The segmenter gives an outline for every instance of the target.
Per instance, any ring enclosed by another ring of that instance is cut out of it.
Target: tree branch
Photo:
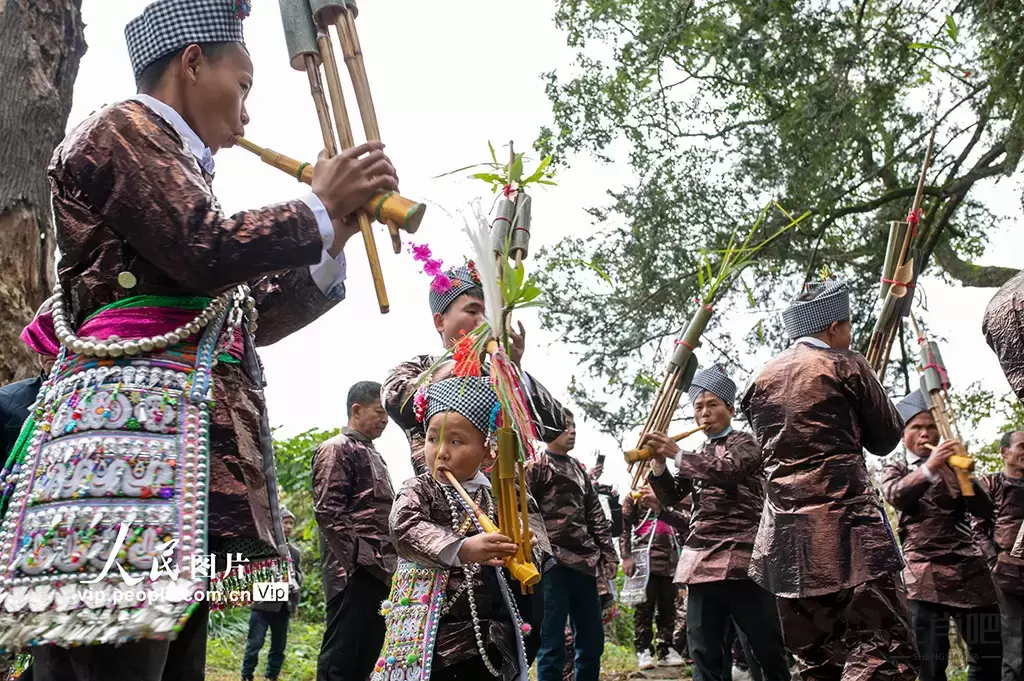
[[[1018,273],[1018,269],[998,266],[982,266],[965,261],[958,256],[947,240],[942,240],[935,247],[933,253],[936,261],[943,271],[966,287],[997,288],[1001,286]]]

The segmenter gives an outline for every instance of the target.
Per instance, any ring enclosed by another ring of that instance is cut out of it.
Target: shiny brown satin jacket
[[[622,506],[623,531],[619,537],[621,557],[628,557],[635,547],[644,547],[650,541],[650,574],[668,577],[674,577],[679,558],[679,548],[688,533],[690,516],[688,500],[678,502],[672,507],[664,505],[658,513],[651,512],[633,498],[631,494],[626,494]],[[656,525],[661,525],[661,531],[655,531]]]
[[[467,514],[457,505],[456,514],[461,528],[470,528],[464,535],[453,528],[452,506],[439,483],[425,473],[405,481],[396,497],[390,518],[391,537],[400,557],[426,567],[448,569],[449,574],[443,615],[439,623],[434,654],[434,669],[447,667],[479,656],[471,611],[464,587],[467,572],[461,567],[453,567],[442,562],[441,555],[447,548],[469,536],[477,534],[475,527],[465,521]],[[477,571],[472,585],[484,647],[491,649],[491,661],[498,667],[498,659],[493,648],[501,651],[506,659],[515,658],[515,641],[512,620],[503,599],[492,567],[481,566]],[[531,598],[522,596],[520,584],[510,577],[506,570],[504,574],[524,621],[531,623],[532,633],[523,640],[530,660],[539,645],[540,619],[544,613],[534,611]],[[541,547],[549,546],[542,526],[531,521],[531,531],[537,538],[533,559],[538,568],[546,557]],[[475,493],[475,501],[495,519],[494,506],[488,489],[483,487]],[[532,512],[537,507],[532,499],[527,500]]]
[[[324,296],[312,279],[308,267],[320,261],[323,246],[315,216],[302,201],[290,201],[225,217],[204,174],[183,139],[167,121],[140,102],[128,101],[102,109],[73,130],[56,150],[49,169],[57,242],[61,255],[57,276],[69,299],[74,327],[100,307],[133,295],[212,296],[243,282],[250,284],[260,318],[256,344],[271,344],[302,328],[339,302]],[[261,418],[265,408],[263,389],[239,364],[220,364],[213,369],[215,407],[211,424],[211,467],[208,513],[210,538],[256,540],[263,543],[263,552],[248,541],[247,557],[276,554],[275,521],[271,513],[267,487],[275,480],[274,463],[264,459],[260,444]],[[118,274],[126,270],[135,275],[138,285],[127,291],[117,284]]]
[[[982,476],[979,480],[993,501],[994,513],[991,518],[975,518],[974,531],[982,551],[992,569],[992,579],[996,586],[1008,593],[1024,595],[1024,559],[1014,558],[1010,554],[1024,518],[1024,479],[1007,477],[1003,472]]]
[[[386,462],[367,437],[355,430],[343,428],[341,433],[319,445],[312,461],[313,507],[320,535],[321,565],[326,601],[342,593],[347,585],[349,577],[359,568],[388,585],[398,563],[390,537],[389,518],[394,499],[394,491]]]
[[[766,502],[751,560],[750,577],[779,597],[798,598],[822,595],[849,588],[903,567],[898,548],[866,466],[862,449],[881,457],[890,453],[901,440],[903,421],[862,355],[851,351],[815,347],[799,341],[768,363],[745,393],[740,404],[760,445],[768,481]]]
[[[650,475],[650,484],[660,499],[669,504],[692,492],[693,510],[689,535],[684,544],[675,578],[678,583],[692,584],[748,578],[750,560],[762,513],[765,496],[765,478],[761,468],[761,449],[751,434],[734,430],[723,438],[708,441],[696,452],[682,451],[676,459],[677,472],[673,478],[667,469],[660,475]]]
[[[971,516],[991,519],[993,512],[992,501],[988,493],[975,481],[975,496],[962,497],[954,472],[947,466],[942,466],[938,473],[941,479],[931,482],[922,471],[924,458],[910,464],[905,460],[899,460],[884,466],[882,487],[884,498],[898,511],[898,530],[903,558],[906,564],[903,573],[908,599],[936,603],[959,608],[972,608],[996,604],[996,599],[991,577],[980,547],[971,530]]]
[[[414,473],[418,475],[425,472],[424,442],[425,430],[423,423],[419,422],[414,413],[413,395],[421,378],[441,357],[430,355],[418,355],[412,359],[400,364],[390,372],[382,387],[382,400],[389,416],[403,429],[410,443],[410,454]],[[544,386],[530,376],[524,374],[528,398],[534,411],[534,424],[543,442],[552,442],[565,428],[563,407]],[[440,381],[451,375],[451,361],[438,366],[428,382]],[[486,375],[486,364],[482,369]]]
[[[527,467],[527,485],[531,494],[538,504],[557,563],[595,577],[612,575],[619,561],[612,540],[610,521],[604,513],[592,481],[580,462],[570,456],[544,452],[537,456]]]
[[[1002,369],[1011,387],[1019,399],[1024,400],[1024,270],[1008,281],[1000,288],[987,306],[983,320],[982,330],[989,345],[996,354]]]

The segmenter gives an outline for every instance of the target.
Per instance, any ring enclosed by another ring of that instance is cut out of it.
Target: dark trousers
[[[383,647],[386,630],[384,617],[379,612],[381,602],[387,599],[390,587],[364,570],[357,569],[351,576],[343,592],[332,597],[326,605],[326,624],[317,666],[317,681],[366,681],[372,672]]]
[[[728,580],[688,585],[687,621],[690,655],[694,663],[694,676],[702,681],[731,681],[732,653],[732,640],[729,636],[730,622],[734,621],[738,627],[747,637],[752,653],[763,673],[765,681],[790,681],[790,672],[774,597],[751,580]]]
[[[996,589],[1001,617],[1002,661],[1001,675],[1002,681],[1021,681],[1023,661],[1022,648],[1022,619],[1024,619],[1024,595],[1004,591],[997,586]]]
[[[112,645],[85,646],[69,649],[47,646],[33,649],[33,678],[37,681],[145,681],[202,681],[205,677],[205,663],[209,609],[205,600],[190,617],[174,641],[145,640],[116,646]]]
[[[648,578],[645,601],[636,605],[634,612],[635,649],[637,653],[645,651],[654,651],[652,647],[654,636],[654,626],[656,621],[658,643],[657,650],[657,658],[665,657],[672,646],[672,638],[675,622],[675,605],[677,590],[671,576],[652,575]]]
[[[279,611],[251,610],[247,642],[245,648],[241,673],[243,678],[248,678],[253,676],[257,667],[259,654],[264,644],[268,628],[271,633],[270,649],[267,656],[266,677],[273,680],[279,676],[284,660],[290,614],[287,604],[283,604]]]
[[[569,618],[575,640],[575,681],[598,681],[604,644],[604,635],[600,599],[598,595],[596,577],[557,564],[546,572],[541,583],[544,591],[544,612],[537,663],[537,681],[561,681],[566,654],[564,636],[565,620]]]
[[[764,681],[764,675],[751,648],[747,637],[732,621],[725,637],[724,646],[726,653],[726,661],[723,670],[727,678],[731,677],[733,663],[742,661],[749,673],[752,681]]]
[[[949,654],[950,618],[955,621],[958,634],[966,645],[968,652],[968,681],[998,681],[1001,674],[1002,644],[1000,636],[999,613],[996,607],[968,609],[957,608],[924,601],[910,600],[908,604],[915,631],[920,669],[919,675],[920,681],[946,681],[946,671]]]
[[[820,596],[800,598],[778,598],[777,603],[787,646],[797,658],[800,676],[805,681],[913,681],[917,675],[916,653],[904,589],[899,573],[889,573],[883,576],[856,586]]]

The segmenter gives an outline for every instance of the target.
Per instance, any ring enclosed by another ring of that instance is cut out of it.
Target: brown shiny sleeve
[[[313,212],[300,201],[285,202],[225,217],[192,157],[168,123],[140,103],[126,101],[81,127],[69,137],[55,163],[61,164],[105,224],[139,254],[189,291],[213,292],[278,271],[319,263],[323,244]]]
[[[331,309],[344,298],[344,288],[341,287],[340,296],[335,298],[329,297],[322,292],[312,278],[309,267],[300,267],[286,272],[264,277],[252,284],[252,293],[258,313],[258,332],[256,336],[257,346],[270,345],[307,326]]]
[[[658,519],[678,530],[685,531],[689,529],[690,513],[679,506],[671,506],[669,507],[663,507],[661,511],[658,515]]]
[[[648,477],[648,481],[657,498],[665,507],[673,507],[692,492],[692,481],[678,472],[674,477],[666,468],[660,475],[656,475],[652,472]]]
[[[319,531],[332,551],[346,566],[350,566],[355,558],[357,548],[355,536],[347,531],[345,524],[350,509],[347,500],[350,495],[349,477],[346,467],[343,447],[335,442],[327,442],[320,445],[313,459],[312,472],[313,508]]]
[[[395,367],[388,375],[382,385],[382,399],[385,409],[392,420],[404,429],[414,428],[420,424],[415,418],[414,406],[412,397],[419,379],[422,375],[432,364],[432,358],[427,355],[419,355],[413,359],[402,363]]]
[[[972,516],[971,521],[972,532],[987,563],[991,568],[994,564],[999,554],[999,549],[995,542],[994,534],[995,528],[995,514],[985,517]],[[978,477],[976,481],[993,500],[996,495],[996,475],[990,474]]]
[[[725,438],[725,442],[714,441],[697,452],[682,451],[676,459],[677,469],[682,476],[689,479],[701,480],[714,485],[728,486],[742,481],[759,468],[761,464],[761,450],[755,438],[748,433],[736,431]]]
[[[429,515],[430,500],[423,488],[432,483],[422,475],[405,481],[395,500],[390,517],[391,537],[399,556],[428,567],[448,567],[440,562],[439,558],[443,550],[462,539],[450,526],[444,526],[434,522]]]
[[[910,472],[905,464],[899,462],[886,465],[883,470],[881,484],[883,495],[887,502],[899,511],[903,511],[920,498],[933,483],[925,476],[921,466]]]
[[[985,487],[982,486],[979,478],[975,477],[972,483],[974,495],[970,496],[964,496],[965,505],[970,514],[975,518],[994,518],[994,506],[993,499]]]
[[[637,505],[633,499],[631,494],[627,493],[622,504],[622,514],[623,530],[619,538],[619,543],[620,555],[624,557],[629,556],[632,551],[632,539],[633,531],[637,523]]]
[[[887,456],[896,448],[900,441],[904,425],[902,418],[865,358],[858,353],[850,353],[851,362],[848,368],[847,385],[854,391],[859,409],[861,444],[868,451],[877,456]]]
[[[589,531],[600,551],[604,568],[607,575],[618,563],[618,557],[615,551],[612,534],[610,521],[604,513],[594,486],[588,475],[584,472],[585,486],[584,511]],[[623,535],[627,534],[624,530]]]

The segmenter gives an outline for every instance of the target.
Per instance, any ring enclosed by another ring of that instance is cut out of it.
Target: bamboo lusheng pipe
[[[957,434],[949,415],[944,395],[948,382],[946,378],[939,373],[941,369],[944,373],[944,364],[936,345],[924,337],[914,314],[909,314],[911,326],[918,339],[921,350],[920,362],[921,380],[921,392],[925,402],[934,420],[940,435],[943,439],[956,441],[956,452],[949,462],[957,477],[962,496],[974,496],[973,481],[973,463]]]
[[[476,503],[466,491],[461,484],[449,470],[441,469],[453,487],[467,504],[474,514],[485,532],[496,534],[500,533],[498,528]],[[505,565],[515,579],[525,586],[534,586],[539,582],[541,577],[539,572],[533,564],[529,562],[524,563],[515,555],[504,559]]]
[[[390,220],[395,221],[405,232],[414,233],[418,229],[425,212],[425,205],[409,200],[394,192],[383,192],[371,198],[363,207],[376,221],[383,222]],[[302,162],[266,148],[261,147],[244,138],[236,138],[236,144],[260,157],[263,162],[294,177],[304,184],[311,185],[313,174],[313,166],[309,163]]]
[[[648,448],[637,448],[625,452],[624,457],[626,462],[631,464],[636,462],[649,460],[654,457]],[[677,442],[703,430],[703,426],[698,426],[692,429],[673,436],[670,439]]]
[[[337,10],[334,22],[342,49],[344,60],[349,71],[365,135],[368,141],[380,141],[380,135],[378,122],[363,59],[363,54],[356,27],[354,6],[341,10]],[[401,253],[401,239],[398,231],[399,225],[387,221],[394,253]]]
[[[328,33],[323,26],[317,26],[317,39],[324,67],[331,104],[341,149],[347,149],[354,146],[354,141],[333,49]],[[377,249],[370,226],[367,211],[357,211],[357,220],[366,250],[377,299],[382,314],[389,312],[390,308]]]
[[[933,156],[934,140],[937,128],[937,124],[931,130],[912,208],[905,223],[908,227],[902,231],[903,235],[902,243],[892,277],[887,276],[887,268],[891,267],[888,252],[883,270],[881,295],[887,304],[890,296],[900,299],[906,296],[914,279],[914,259],[908,257],[913,239],[916,235],[916,220],[921,206],[926,178]],[[865,357],[880,379],[884,379],[889,357],[896,335],[894,330],[882,325],[881,314],[876,324]],[[886,280],[892,278],[891,286],[886,290]],[[890,241],[894,240],[892,225],[890,231]],[[887,251],[894,245],[891,243],[887,245]]]

